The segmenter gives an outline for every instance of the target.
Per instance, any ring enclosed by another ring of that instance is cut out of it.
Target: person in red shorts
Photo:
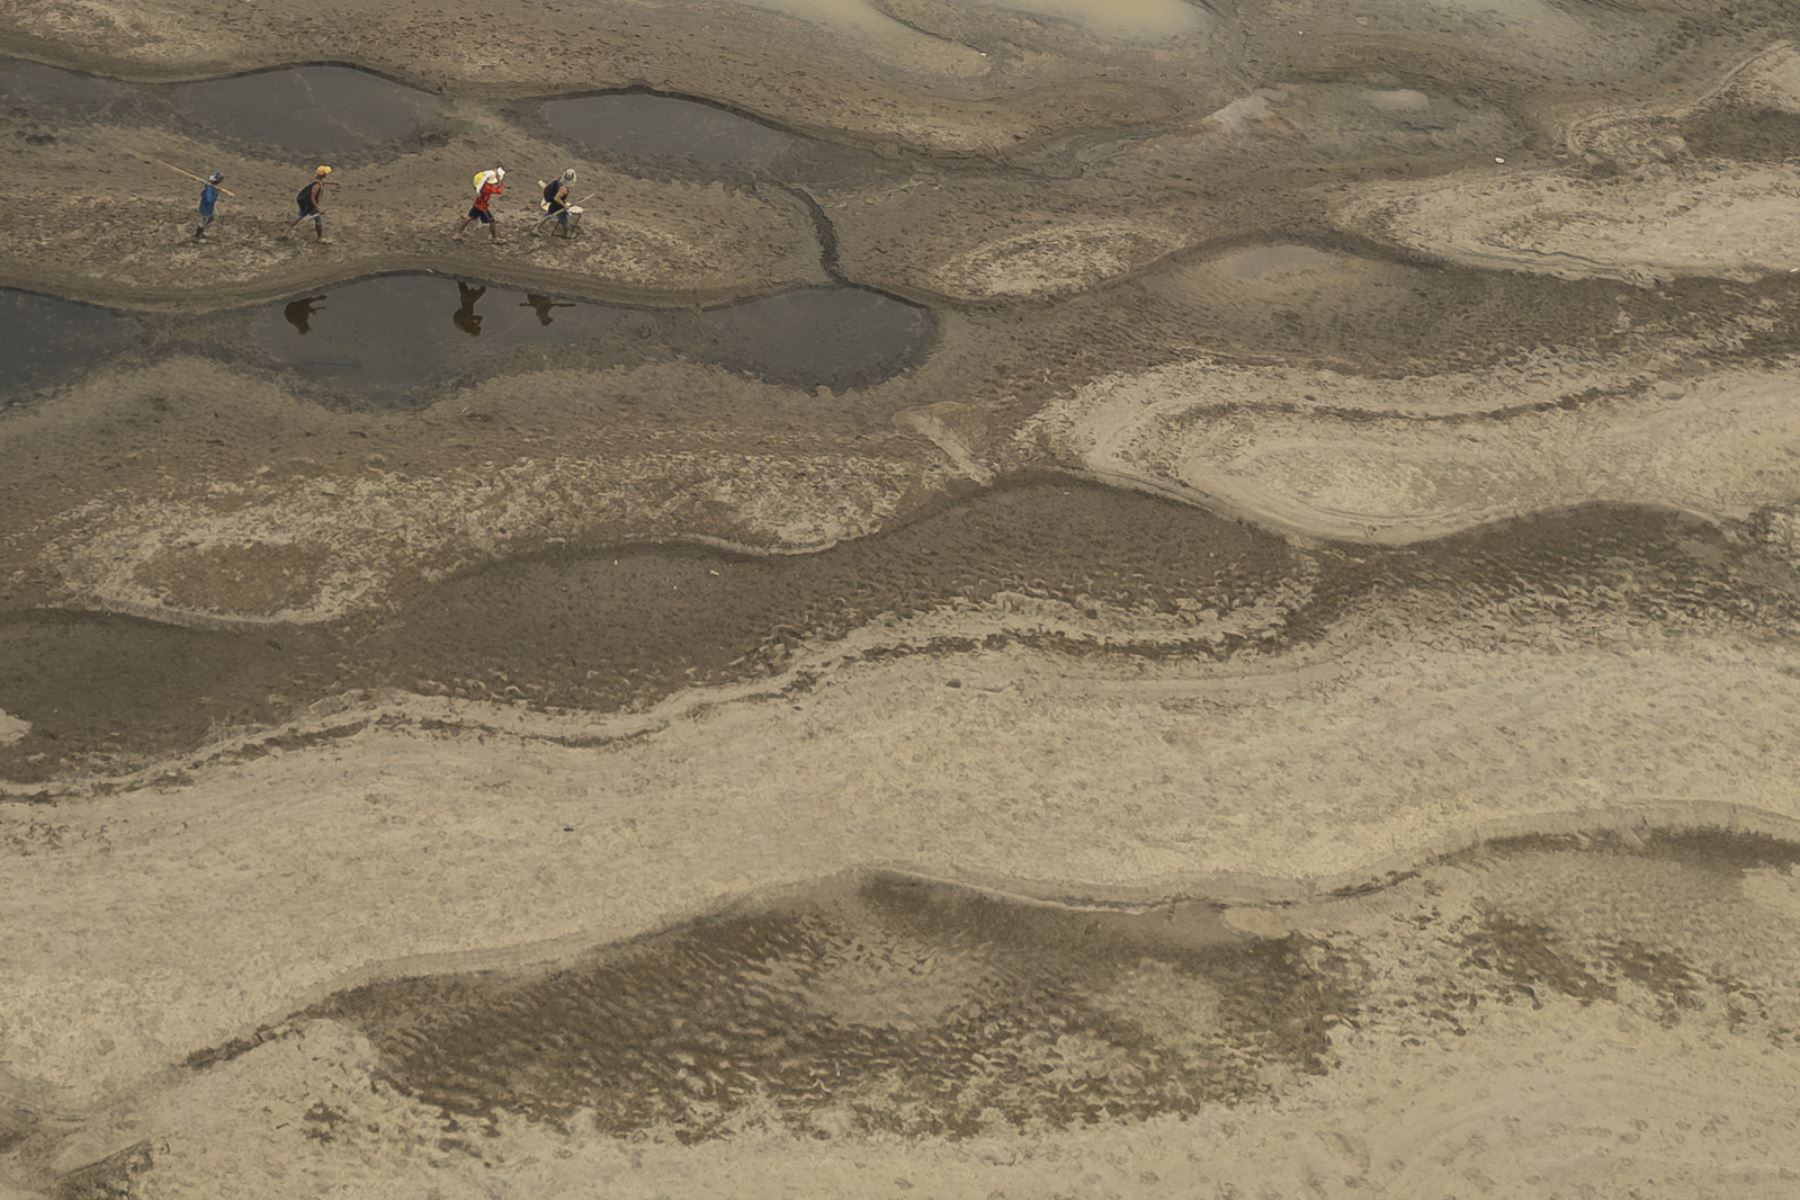
[[[476,198],[473,205],[453,236],[453,240],[462,241],[468,225],[477,220],[489,228],[492,241],[498,243],[506,240],[499,235],[498,220],[490,210],[490,203],[494,197],[503,194],[504,168],[497,167],[484,174],[478,186]]]

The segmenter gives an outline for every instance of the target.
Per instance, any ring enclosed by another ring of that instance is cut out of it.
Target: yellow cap
[[[332,172],[332,168],[328,165],[320,165],[314,173],[320,175],[327,175]]]

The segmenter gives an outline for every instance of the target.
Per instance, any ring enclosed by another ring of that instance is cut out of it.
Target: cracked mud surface
[[[0,1197],[633,1196],[1791,1196],[1798,1188],[1800,881],[1800,237],[1800,28],[1790,4],[1693,0],[1263,0],[1209,8],[1170,0],[756,0],[537,7],[343,2],[320,14],[258,0],[0,0],[7,232],[0,251],[0,1045]],[[450,241],[477,166],[507,165],[501,243]],[[539,179],[576,167],[579,237],[532,237]],[[279,236],[315,163],[334,163],[327,244]],[[230,189],[205,244],[192,242],[193,174],[221,170]]]

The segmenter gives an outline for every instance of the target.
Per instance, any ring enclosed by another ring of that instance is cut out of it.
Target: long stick
[[[162,161],[127,149],[127,153],[153,165],[158,165],[201,183],[210,185],[210,181]],[[236,193],[216,184],[210,186],[218,186],[218,190],[231,197],[236,199]]]
[[[580,201],[585,202],[597,198],[600,193],[594,193],[582,197]],[[540,200],[540,211],[544,211],[548,215],[557,215],[548,213],[548,202]],[[576,206],[576,202],[572,201],[564,207],[571,208]]]

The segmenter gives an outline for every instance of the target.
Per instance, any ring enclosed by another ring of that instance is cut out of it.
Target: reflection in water
[[[232,357],[246,352],[319,381],[353,389],[361,402],[383,405],[423,398],[433,384],[470,372],[605,358],[630,360],[686,358],[810,391],[855,389],[872,385],[910,366],[924,350],[934,325],[930,312],[904,301],[853,285],[810,287],[709,308],[660,310],[570,300],[471,281],[419,275],[394,275],[347,283],[329,290],[332,319],[312,327],[308,321],[328,300],[316,294],[237,317],[225,314],[207,324],[202,335],[178,320],[165,333],[172,344],[199,337],[216,352]],[[453,281],[457,289],[450,330],[444,328],[444,308]],[[241,320],[250,326],[242,335],[232,332]],[[499,293],[482,309],[487,292]]]
[[[471,337],[479,336],[482,318],[474,312],[475,304],[486,291],[485,286],[474,286],[458,281],[460,303],[457,311],[453,316],[453,324]]]
[[[557,308],[572,308],[576,306],[571,302],[560,302],[539,294],[528,293],[525,300],[521,302],[520,307],[531,307],[535,312],[541,326],[549,326],[554,321],[550,311]]]
[[[310,333],[310,321],[312,316],[319,311],[326,297],[321,295],[294,300],[284,307],[284,317],[302,336]]]
[[[120,353],[200,355],[297,373],[299,379],[353,395],[355,403],[386,407],[424,402],[435,387],[469,373],[622,362],[689,360],[813,393],[822,387],[837,391],[866,388],[912,366],[927,349],[936,325],[929,311],[888,295],[849,285],[818,286],[701,309],[656,309],[578,301],[426,275],[392,275],[352,282],[269,304],[207,315],[122,313],[66,300],[0,289],[0,345],[5,347],[6,370],[0,372],[0,404],[82,373]],[[453,281],[459,295],[447,331],[443,312]],[[478,315],[481,298],[496,289],[500,296]],[[314,321],[329,308],[330,320]]]

